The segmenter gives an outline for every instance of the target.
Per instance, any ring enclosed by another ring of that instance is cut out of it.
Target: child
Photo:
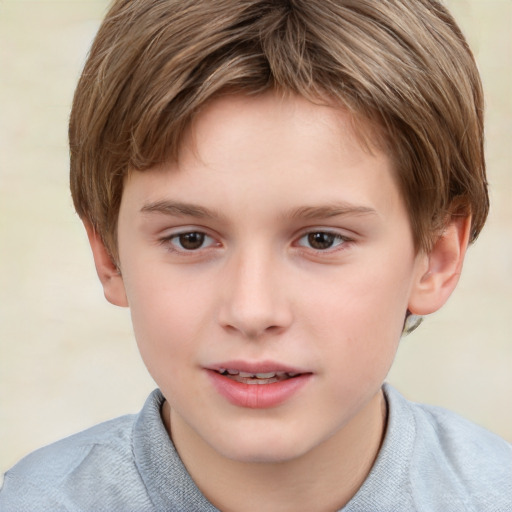
[[[71,186],[76,209],[84,222],[107,300],[131,310],[136,339],[143,359],[160,389],[151,394],[139,415],[118,418],[32,453],[6,474],[0,501],[1,510],[238,511],[412,511],[512,510],[512,449],[506,442],[445,410],[412,404],[384,382],[403,333],[444,304],[457,284],[467,245],[476,239],[487,217],[488,201],[483,153],[482,94],[476,66],[461,33],[445,8],[434,0],[357,0],[160,0],[116,0],[100,29],[76,91],[70,124]]]

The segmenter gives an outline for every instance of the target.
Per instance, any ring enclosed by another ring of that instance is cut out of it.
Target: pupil
[[[194,250],[200,248],[204,242],[205,235],[203,233],[194,232],[188,233],[180,235],[179,238],[180,245],[185,249],[190,250]]]
[[[323,233],[319,232],[320,233],[312,233],[308,235],[308,241],[311,246],[315,249],[321,250],[323,249],[327,249],[331,247],[335,239],[335,235],[327,233]]]

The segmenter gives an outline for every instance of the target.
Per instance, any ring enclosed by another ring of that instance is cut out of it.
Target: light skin
[[[222,511],[332,511],[346,504],[366,478],[379,450],[386,427],[386,407],[381,388],[397,350],[406,312],[424,315],[440,309],[456,286],[468,241],[469,218],[451,219],[429,254],[415,250],[408,216],[388,156],[377,148],[364,149],[353,132],[348,115],[339,109],[317,105],[297,96],[282,98],[269,93],[257,96],[233,95],[214,100],[201,111],[185,138],[179,162],[169,162],[144,172],[131,172],[125,183],[118,225],[119,270],[111,260],[97,233],[86,223],[97,269],[108,300],[116,305],[130,307],[136,339],[145,363],[166,399],[162,415],[167,428],[188,471],[207,498]],[[287,366],[306,376],[302,385],[282,402],[268,407],[252,407],[231,403],[212,383],[212,372],[227,362]]]

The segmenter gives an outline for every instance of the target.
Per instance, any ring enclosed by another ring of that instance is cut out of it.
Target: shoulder
[[[457,510],[494,511],[512,511],[512,446],[498,436],[450,411],[438,407],[416,404],[408,401],[392,388],[387,387],[386,393],[394,408],[402,411],[404,418],[409,417],[411,421],[414,435],[409,460],[409,487],[418,500],[424,501],[426,497],[444,504],[459,503]]]
[[[115,496],[129,496],[132,503],[143,506],[146,498],[144,489],[134,460],[132,446],[132,432],[137,415],[128,415],[101,424],[42,448],[28,455],[5,474],[3,487],[0,493],[0,509],[5,510],[114,510],[123,505],[118,502],[111,502]],[[134,492],[125,492],[129,488]]]
[[[124,416],[97,425],[83,431],[60,440],[37,450],[25,457],[6,473],[9,477],[23,474],[25,476],[36,477],[39,472],[47,476],[53,476],[57,478],[72,471],[94,453],[101,452],[109,452],[115,456],[122,456],[130,442],[134,416]]]

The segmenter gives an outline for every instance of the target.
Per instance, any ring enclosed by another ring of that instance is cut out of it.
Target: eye
[[[308,247],[318,251],[325,251],[339,246],[348,241],[346,238],[339,234],[326,231],[317,231],[308,233],[303,236],[298,240],[297,244],[302,247]]]
[[[171,245],[174,250],[181,251],[196,251],[213,245],[216,243],[214,239],[202,232],[194,231],[177,234],[167,238],[166,241]]]

